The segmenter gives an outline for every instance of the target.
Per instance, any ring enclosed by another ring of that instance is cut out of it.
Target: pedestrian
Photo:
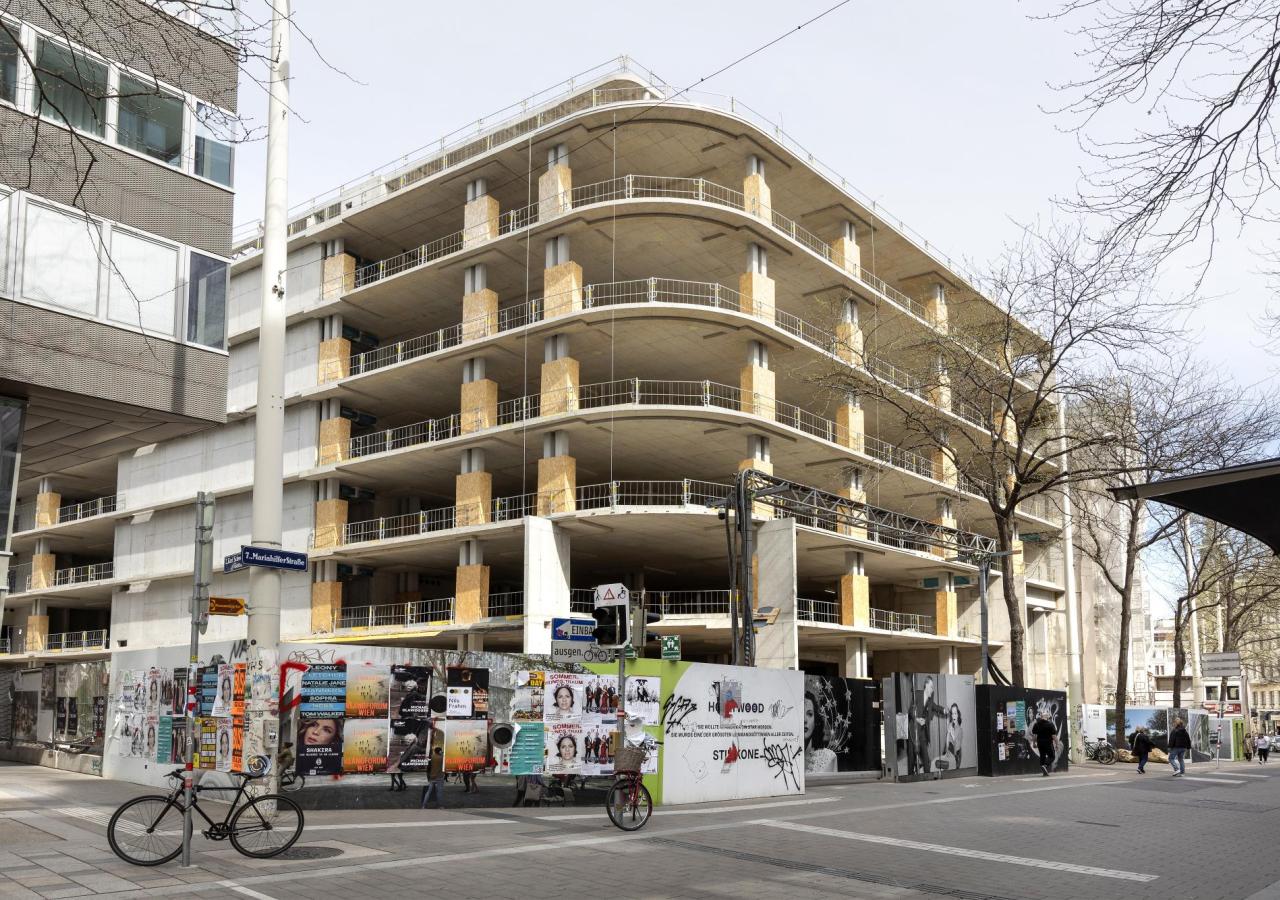
[[[1048,777],[1055,758],[1055,740],[1057,736],[1057,728],[1050,720],[1048,712],[1041,712],[1032,729],[1032,734],[1036,739],[1041,768],[1044,776]]]
[[[1145,775],[1145,767],[1154,744],[1148,734],[1145,726],[1139,726],[1134,735],[1131,744],[1133,751],[1137,758],[1137,773]]]
[[[444,766],[443,747],[437,746],[433,748],[431,758],[428,765],[428,782],[423,790],[421,808],[425,809],[432,796],[435,797],[437,808],[443,808]]]
[[[1252,761],[1253,755],[1253,750],[1256,739],[1252,731],[1244,736],[1242,743],[1242,751],[1246,761]]]
[[[464,793],[478,793],[478,786],[476,782],[477,775],[474,770],[463,771],[462,776],[464,784]]]
[[[1185,774],[1185,756],[1192,746],[1190,736],[1181,718],[1175,718],[1172,729],[1168,738],[1169,756],[1169,765],[1174,769],[1173,776],[1177,777]]]
[[[1264,765],[1267,760],[1270,747],[1270,740],[1266,733],[1259,734],[1255,747],[1259,759],[1259,763]]]

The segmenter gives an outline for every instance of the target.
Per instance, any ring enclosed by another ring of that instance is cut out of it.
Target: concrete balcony
[[[106,652],[109,648],[109,632],[105,629],[71,632],[49,634],[42,643],[39,635],[0,639],[0,654],[19,655],[32,655],[55,654],[62,655],[96,653]]]

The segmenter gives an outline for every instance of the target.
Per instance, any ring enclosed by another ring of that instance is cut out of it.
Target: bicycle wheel
[[[1103,746],[1098,749],[1096,760],[1105,765],[1110,765],[1115,763],[1117,758],[1114,749],[1109,746]]]
[[[244,855],[257,858],[269,858],[284,852],[292,846],[301,835],[304,825],[304,816],[301,808],[292,800],[280,794],[268,794],[256,798],[239,809],[230,822],[230,840],[235,849]]]
[[[125,861],[138,866],[156,866],[172,860],[180,854],[182,846],[183,824],[182,808],[167,796],[148,795],[131,799],[116,810],[109,822],[107,830],[109,843],[115,854]]]
[[[635,780],[633,789],[631,779],[622,778],[614,782],[606,798],[606,807],[611,822],[617,827],[625,831],[637,831],[646,824],[652,814],[652,802],[650,794],[641,781]]]
[[[291,774],[281,777],[280,782],[280,789],[286,792],[295,792],[305,788],[305,776],[295,774]]]

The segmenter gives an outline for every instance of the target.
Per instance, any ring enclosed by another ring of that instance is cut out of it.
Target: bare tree
[[[836,392],[870,395],[895,415],[894,427],[909,447],[921,449],[940,460],[934,477],[960,485],[981,497],[992,515],[999,551],[1009,554],[1016,549],[1018,508],[1038,497],[1053,502],[1070,481],[1093,475],[1072,460],[1100,439],[1060,428],[1059,407],[1093,407],[1104,395],[1112,373],[1128,365],[1137,347],[1157,347],[1178,331],[1172,315],[1186,308],[1185,298],[1165,298],[1151,290],[1149,261],[1112,244],[1090,240],[1078,225],[1053,226],[1038,230],[1027,228],[974,287],[952,289],[932,329],[881,316],[882,324],[865,334],[864,341],[837,339],[834,354],[861,363],[861,368],[827,367],[817,379]],[[1024,682],[1025,631],[1013,557],[999,557],[1001,589],[1010,620],[1011,679]],[[905,392],[884,378],[867,378],[881,369],[877,360],[916,361],[912,388]]]
[[[1275,405],[1270,397],[1251,397],[1216,376],[1188,354],[1176,354],[1175,359],[1149,360],[1140,372],[1123,373],[1106,385],[1088,407],[1072,411],[1071,428],[1084,449],[1072,462],[1097,476],[1073,485],[1079,549],[1094,563],[1119,600],[1120,607],[1115,696],[1116,722],[1125,722],[1133,597],[1140,583],[1143,558],[1151,548],[1181,534],[1186,514],[1170,507],[1150,506],[1142,499],[1114,501],[1108,489],[1128,487],[1179,474],[1236,463],[1252,456],[1276,438]],[[1124,728],[1117,728],[1117,744],[1124,746]]]

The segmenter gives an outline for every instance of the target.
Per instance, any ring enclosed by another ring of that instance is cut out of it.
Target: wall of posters
[[[978,710],[979,774],[994,776],[1021,774],[1038,774],[1040,770],[1039,754],[1030,729],[1041,713],[1045,713],[1057,730],[1059,739],[1056,745],[1054,771],[1064,771],[1068,768],[1069,752],[1071,737],[1064,692],[992,685],[979,685],[976,690]]]
[[[314,664],[302,674],[298,718],[298,738],[295,751],[297,773],[301,775],[339,775],[342,770],[342,746],[346,691],[346,663]]]
[[[970,774],[979,764],[979,746],[974,679],[970,676],[923,673],[899,673],[883,679],[881,687],[884,718],[884,738],[886,765],[897,780],[910,780]]]
[[[881,766],[879,709],[875,706],[879,688],[873,681],[806,674],[804,704],[805,769],[808,776],[851,771],[878,771]]]

